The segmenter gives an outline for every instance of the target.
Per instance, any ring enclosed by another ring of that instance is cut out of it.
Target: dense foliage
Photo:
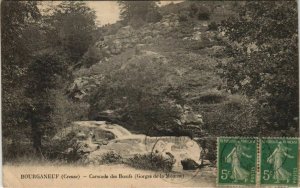
[[[175,162],[174,158],[170,157],[166,158],[161,155],[153,153],[152,154],[136,155],[128,160],[126,163],[131,166],[136,168],[149,170],[153,170],[166,172],[170,172],[172,169]]]
[[[233,60],[220,66],[224,71],[222,77],[226,79],[227,89],[234,93],[242,93],[257,101],[257,109],[259,112],[260,125],[271,128],[280,129],[298,128],[298,117],[299,113],[298,106],[298,38],[297,15],[297,6],[296,2],[292,1],[288,3],[282,1],[278,2],[271,1],[269,2],[248,2],[239,10],[239,16],[229,19],[223,23],[223,31],[225,31],[229,41],[226,51],[229,57],[233,57]]]
[[[149,22],[155,22],[159,21],[162,17],[159,12],[157,2],[153,1],[118,1],[120,8],[121,11],[120,16],[125,22],[130,24],[131,25],[138,27],[142,26],[144,23]]]
[[[77,62],[87,50],[93,42],[94,38],[93,38],[96,28],[95,17],[96,19],[95,11],[90,8],[83,2],[67,1],[63,1],[54,9],[49,10],[53,12],[48,16],[45,16],[45,21],[48,25],[47,30],[48,42],[52,45],[60,47],[68,56],[70,59],[72,64],[76,64]]]
[[[20,141],[20,138],[24,138],[24,135],[30,135],[29,123],[26,120],[26,111],[28,104],[30,101],[24,94],[25,89],[24,86],[27,81],[26,74],[28,67],[32,60],[32,51],[39,49],[31,42],[33,38],[29,38],[27,34],[33,31],[35,25],[33,23],[38,22],[41,16],[36,2],[26,2],[10,1],[1,3],[1,61],[2,97],[2,113],[3,121],[2,123],[3,137],[11,136],[11,141],[15,143]],[[37,40],[40,34],[37,32],[35,36]]]
[[[47,10],[38,8],[38,2],[16,1],[6,1],[1,4],[1,15],[2,35],[1,39],[2,45],[2,66],[3,116],[3,130],[5,142],[12,142],[16,145],[16,149],[26,142],[32,141],[33,146],[37,152],[41,155],[42,141],[44,137],[53,135],[57,125],[67,121],[73,121],[76,115],[65,112],[69,110],[72,112],[76,104],[69,105],[68,98],[64,96],[63,91],[71,77],[70,66],[78,61],[93,41],[93,34],[95,27],[95,13],[83,3],[79,2],[62,2],[56,7],[51,7]],[[58,118],[58,114],[64,118]],[[66,105],[61,108],[61,104]]]

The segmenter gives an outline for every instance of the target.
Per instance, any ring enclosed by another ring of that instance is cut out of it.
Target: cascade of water
[[[111,132],[118,138],[127,137],[131,135],[132,135],[132,133],[126,129],[119,125],[113,124],[115,125],[111,125],[105,124],[107,125],[102,125],[99,127],[107,131]]]

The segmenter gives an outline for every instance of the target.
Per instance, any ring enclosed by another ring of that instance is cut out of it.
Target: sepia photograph
[[[1,5],[1,84],[2,186],[8,188],[75,187],[150,187],[167,187],[278,186],[299,186],[299,90],[298,1],[179,1],[14,1],[2,0]]]

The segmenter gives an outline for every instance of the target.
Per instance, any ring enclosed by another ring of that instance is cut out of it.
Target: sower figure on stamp
[[[246,154],[244,151],[246,148],[242,146],[240,142],[237,142],[234,147],[227,157],[226,156],[225,160],[227,163],[231,163],[232,169],[231,179],[233,179],[235,183],[236,182],[239,180],[242,180],[246,182],[248,181],[248,178],[250,174],[251,173],[244,169],[243,169],[240,164],[241,158],[242,155],[248,158],[252,158],[252,156]]]
[[[294,158],[294,156],[288,154],[287,151],[289,151],[291,149],[284,146],[283,146],[282,142],[279,142],[277,146],[271,155],[268,157],[267,162],[271,164],[273,164],[274,172],[273,179],[277,180],[276,181],[276,183],[280,183],[280,181],[287,181],[288,184],[290,180],[290,178],[292,174],[286,170],[282,167],[286,156],[286,158]]]

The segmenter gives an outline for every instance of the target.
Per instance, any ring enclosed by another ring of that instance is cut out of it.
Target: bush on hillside
[[[107,24],[101,28],[103,30],[102,35],[104,36],[108,35],[112,35],[116,34],[119,30],[121,28],[127,25],[128,24],[123,21],[117,21],[116,23],[112,24]]]
[[[188,12],[184,11],[181,11],[179,14],[179,20],[180,22],[184,22],[188,21],[189,17],[189,16]]]
[[[18,163],[21,162],[28,162],[32,160],[33,161],[38,160],[36,159],[38,158],[31,155],[35,152],[33,148],[32,147],[32,143],[28,141],[27,142],[23,140],[24,135],[18,137],[19,140],[12,140],[12,142],[6,139],[3,139],[2,149],[3,157],[3,162],[4,164],[8,162]]]
[[[95,46],[91,46],[88,50],[84,55],[81,60],[80,63],[81,66],[88,67],[92,66],[92,65],[97,63],[106,56],[105,55],[105,54],[99,50],[99,48]]]
[[[190,4],[188,11],[190,12],[188,13],[189,17],[193,18],[197,18],[199,20],[209,20],[210,16],[210,12],[208,7],[196,4],[197,3],[194,3]]]
[[[79,153],[80,145],[78,142],[77,144],[76,134],[75,132],[71,132],[68,134],[63,138],[54,140],[50,139],[46,142],[44,146],[45,148],[45,157],[50,160],[58,160],[62,162],[69,163],[71,163],[76,162],[82,158],[82,156],[80,152]]]
[[[245,97],[237,95],[230,95],[226,97],[216,94],[209,92],[204,98],[209,97],[209,104],[196,105],[198,111],[202,111],[203,119],[204,123],[202,127],[203,131],[210,137],[205,139],[205,146],[208,152],[204,154],[204,159],[210,160],[213,163],[215,163],[217,156],[216,146],[217,136],[257,136],[260,129],[255,112],[256,106],[256,102],[250,101]],[[211,99],[219,103],[212,103]],[[199,104],[197,100],[196,104]],[[198,137],[200,135],[194,135]],[[200,143],[201,147],[203,145]]]
[[[174,163],[175,165],[175,160],[171,158],[166,158],[161,155],[152,153],[150,154],[146,154],[142,155],[138,154],[128,160],[126,163],[127,164],[135,168],[149,170],[162,171],[166,172],[170,172],[172,170]]]
[[[211,135],[220,136],[256,136],[259,129],[257,118],[255,112],[255,108],[256,104],[255,101],[249,101],[246,97],[242,97],[237,95],[233,95],[235,96],[230,96],[228,100],[221,103],[216,108],[215,106],[214,111],[210,112],[205,112],[203,116],[205,124],[203,128]]]
[[[159,22],[162,18],[162,15],[157,11],[151,11],[147,13],[146,16],[146,22],[151,23]]]
[[[114,164],[118,163],[122,163],[122,159],[121,155],[120,155],[117,153],[113,151],[109,151],[111,152],[105,153],[106,154],[102,155],[100,161],[99,159],[99,164],[110,164],[114,163]]]
[[[53,132],[50,130],[46,130],[45,133],[47,136],[52,137],[55,132],[60,129],[64,127],[74,121],[87,120],[88,116],[89,103],[78,101],[75,102],[68,98],[65,94],[63,90],[50,90],[49,92],[51,95],[51,101],[53,101],[55,105],[55,107],[51,113],[50,116],[49,122],[52,126],[50,127],[53,127]]]
[[[204,159],[208,160],[214,164],[216,163],[217,155],[217,139],[215,138],[211,138],[207,140],[206,147],[208,151],[206,151],[208,152],[204,154]]]
[[[197,15],[198,20],[209,20],[210,18],[210,12],[208,8],[203,6],[199,7],[199,9]]]
[[[189,13],[190,17],[195,17],[196,13],[197,15],[198,10],[198,6],[194,3],[193,2],[190,6],[190,12]]]
[[[210,14],[205,12],[206,13],[198,13],[198,20],[209,20],[210,16]]]
[[[208,26],[208,31],[217,31],[218,29],[218,24],[215,22],[211,22]]]
[[[134,29],[137,29],[145,25],[146,23],[147,22],[143,20],[143,19],[139,17],[135,17],[131,19],[128,23],[128,25],[132,26]]]
[[[298,14],[297,3],[294,1],[287,3],[279,1],[274,2],[266,1],[257,2],[251,1],[246,1],[243,6],[239,9],[238,16],[233,16],[222,23],[222,30],[228,39],[227,52],[228,57],[233,58],[229,61],[221,64],[223,71],[220,75],[226,82],[225,88],[233,93],[241,93],[258,102],[256,110],[259,119],[259,123],[268,127],[269,130],[287,130],[291,128],[299,130],[299,57],[298,53],[299,49],[298,40]]]

